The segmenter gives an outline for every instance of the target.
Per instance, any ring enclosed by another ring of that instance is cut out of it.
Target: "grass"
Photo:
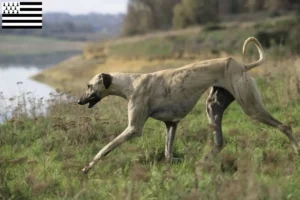
[[[231,54],[236,53],[240,53],[243,42],[249,35],[254,36],[260,32],[265,31],[297,29],[298,21],[295,16],[283,17],[254,22],[236,23],[232,23],[210,24],[206,26],[202,26],[190,28],[183,30],[177,30],[162,32],[127,38],[123,38],[112,41],[91,44],[86,47],[85,50],[86,56],[93,53],[97,54],[97,51],[92,51],[100,46],[104,46],[107,57],[116,57],[128,59],[144,59],[164,59],[177,57],[178,58],[184,58],[186,55],[196,57],[207,52],[214,54],[218,54],[226,52]],[[290,36],[292,40],[296,40],[296,36]],[[226,41],[223,37],[226,36]],[[289,48],[284,49],[289,51]]]
[[[83,47],[84,43],[82,42],[75,42],[59,40],[47,38],[28,36],[22,36],[4,35],[0,35],[0,52],[2,56],[7,55],[7,56],[22,55],[36,55],[52,53],[56,52],[75,51],[80,51]]]
[[[175,155],[183,160],[171,166],[165,163],[163,159],[165,126],[161,122],[151,119],[147,121],[142,137],[134,139],[113,151],[103,160],[86,176],[79,171],[105,145],[123,131],[127,124],[126,101],[111,96],[93,109],[77,106],[74,100],[62,98],[62,93],[57,93],[46,103],[50,104],[47,116],[40,116],[33,111],[30,118],[21,107],[14,114],[13,118],[0,125],[0,198],[5,199],[297,199],[300,195],[300,158],[294,154],[293,149],[286,136],[274,129],[258,123],[248,118],[237,104],[233,103],[226,112],[223,123],[224,137],[226,145],[220,154],[213,160],[204,162],[202,158],[212,146],[212,135],[205,113],[205,98],[203,97],[187,117],[180,122],[175,145]],[[265,66],[266,70],[255,76],[267,108],[274,116],[285,123],[293,126],[296,139],[300,139],[300,119],[299,78],[296,74],[297,62],[293,59]],[[25,95],[24,101],[21,105],[29,103]],[[284,70],[286,66],[290,66],[289,70]]]

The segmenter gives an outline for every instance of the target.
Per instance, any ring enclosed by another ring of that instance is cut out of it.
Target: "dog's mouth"
[[[90,99],[88,103],[89,103],[88,108],[91,108],[95,106],[101,99],[100,98],[92,97],[94,98]]]
[[[85,98],[81,98],[78,102],[79,105],[84,105],[89,104],[88,107],[89,108],[91,108],[94,107],[100,100],[101,102],[101,98],[100,98],[96,96],[91,96],[93,97]]]

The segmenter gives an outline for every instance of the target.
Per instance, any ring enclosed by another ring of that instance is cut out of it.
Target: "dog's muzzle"
[[[80,100],[78,102],[79,105],[84,105],[88,103],[89,103],[88,108],[91,108],[95,106],[93,105],[95,105],[102,99],[100,98],[99,97],[95,95],[92,95],[88,97],[84,97],[80,98]]]

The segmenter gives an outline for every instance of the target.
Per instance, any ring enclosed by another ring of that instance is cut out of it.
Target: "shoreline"
[[[33,65],[41,69],[44,69],[57,64],[57,63],[65,60],[73,56],[81,53],[81,51],[79,50],[76,50],[72,51],[61,51],[48,53],[38,54],[33,55],[29,54],[4,55],[0,55],[0,59],[1,61],[0,65],[5,65],[9,66],[13,65],[18,66],[24,65],[24,63],[27,65]]]

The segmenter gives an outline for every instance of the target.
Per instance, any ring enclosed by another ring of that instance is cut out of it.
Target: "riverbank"
[[[36,66],[42,69],[44,69],[52,66],[75,55],[81,54],[81,50],[74,50],[72,51],[56,52],[52,52],[41,54],[30,54],[26,55],[22,54],[6,55],[0,54],[0,65],[5,66],[23,66],[24,64],[28,66],[33,65],[31,66]]]

